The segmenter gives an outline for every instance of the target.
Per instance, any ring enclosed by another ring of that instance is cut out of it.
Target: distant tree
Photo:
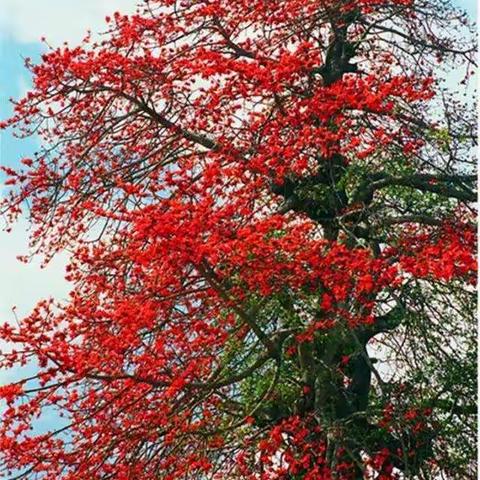
[[[0,388],[5,405],[0,432],[0,455],[4,478],[84,480],[221,479],[476,479],[476,441],[475,214],[474,111],[443,89],[436,75],[449,65],[471,71],[475,48],[467,18],[442,0],[145,0],[132,17],[115,13],[99,42],[87,38],[80,46],[51,49],[37,66],[27,61],[33,75],[34,89],[15,105],[15,115],[1,125],[23,135],[39,135],[42,149],[18,171],[5,168],[11,189],[2,209],[11,222],[27,207],[32,226],[32,252],[49,257],[62,250],[72,253],[66,276],[73,288],[68,301],[44,300],[19,325],[3,324],[0,334],[13,348],[3,353],[0,364],[5,370],[32,363],[38,366],[38,375]],[[55,411],[59,429],[48,433],[35,432],[37,417]]]

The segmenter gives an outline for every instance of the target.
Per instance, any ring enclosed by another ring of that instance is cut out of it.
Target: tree
[[[2,465],[6,477],[37,479],[350,479],[439,478],[475,478],[475,254],[475,170],[472,146],[476,141],[472,111],[444,89],[435,74],[448,65],[464,66],[469,76],[475,49],[466,17],[442,0],[145,0],[132,17],[114,13],[100,42],[86,38],[81,46],[50,49],[39,65],[28,62],[35,88],[15,104],[15,115],[1,126],[41,137],[43,148],[18,171],[6,168],[12,188],[2,207],[11,222],[27,207],[32,224],[32,252],[49,257],[66,248],[72,255],[65,277],[73,284],[68,301],[43,300],[18,326],[3,324],[0,336],[15,346],[1,356],[4,369],[33,362],[39,367],[36,376],[0,388],[5,405],[0,433]],[[58,430],[39,434],[33,428],[37,417],[53,409],[59,416]]]

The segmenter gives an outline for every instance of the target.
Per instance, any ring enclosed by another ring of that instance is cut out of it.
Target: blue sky
[[[21,97],[29,88],[30,80],[28,72],[24,68],[24,57],[30,57],[36,60],[44,49],[40,39],[44,35],[53,46],[68,41],[73,44],[79,41],[88,28],[98,32],[102,30],[104,17],[118,9],[123,12],[133,11],[136,0],[40,0],[1,0],[0,23],[0,118],[5,119],[11,112],[11,106],[7,99]],[[26,265],[17,261],[16,256],[26,253],[28,246],[28,235],[26,222],[21,221],[10,235],[0,231],[0,261],[4,272],[0,279],[0,323],[15,319],[11,307],[16,306],[17,315],[21,317],[27,314],[39,299],[51,296],[60,299],[65,297],[68,291],[63,271],[66,260],[65,256],[56,258],[43,270],[38,259]],[[4,131],[0,138],[0,164],[15,166],[22,157],[30,156],[38,146],[35,139],[19,140]],[[477,14],[476,0],[464,0],[460,4],[474,19]],[[0,383],[8,382],[18,376],[18,372],[0,372]],[[49,420],[45,418],[43,427],[48,426]]]

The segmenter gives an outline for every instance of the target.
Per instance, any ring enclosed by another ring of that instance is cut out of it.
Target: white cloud
[[[139,0],[5,0],[0,0],[0,29],[4,34],[13,36],[18,42],[25,43],[38,42],[43,35],[52,46],[57,46],[66,41],[74,44],[80,42],[89,28],[94,34],[105,30],[105,16],[117,11],[124,13],[132,13]]]
[[[53,296],[57,301],[66,298],[71,286],[64,279],[64,269],[67,262],[67,254],[57,255],[47,267],[41,269],[41,260],[36,258],[28,264],[22,263],[15,256],[24,254],[28,253],[28,235],[26,222],[21,220],[14,227],[12,233],[0,232],[0,263],[2,267],[2,275],[0,275],[0,323],[13,321],[15,317],[11,307],[16,307],[16,315],[21,318],[28,314],[39,300]]]
[[[11,234],[0,231],[0,264],[2,268],[2,275],[0,275],[0,325],[6,322],[14,324],[16,318],[20,320],[30,313],[38,301],[52,297],[58,300],[66,299],[71,286],[64,278],[65,266],[67,262],[67,254],[57,255],[46,268],[41,268],[41,261],[37,258],[30,263],[25,264],[16,259],[16,255],[25,254],[28,250],[28,234],[26,221],[21,220],[15,226]],[[34,375],[36,369],[34,362],[26,365],[0,371],[0,386]],[[0,338],[0,351],[8,353],[14,346]],[[5,406],[0,403],[0,414]]]
[[[21,98],[25,97],[30,88],[30,84],[25,76],[20,76],[19,80],[18,81],[18,93],[17,98]]]

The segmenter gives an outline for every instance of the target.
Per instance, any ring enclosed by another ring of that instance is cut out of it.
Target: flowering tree
[[[40,135],[43,148],[18,171],[5,168],[12,189],[2,208],[11,222],[27,207],[32,226],[31,250],[48,258],[63,249],[72,253],[66,276],[73,286],[68,301],[44,300],[19,325],[2,324],[0,333],[12,348],[2,354],[0,366],[7,369],[31,363],[37,365],[37,375],[0,388],[5,405],[0,432],[1,464],[5,478],[57,479],[311,479],[475,478],[475,344],[474,302],[475,262],[473,126],[471,111],[441,88],[433,73],[448,65],[464,66],[468,77],[474,53],[466,19],[442,0],[145,0],[132,17],[114,13],[100,42],[86,38],[81,46],[51,49],[37,66],[28,62],[35,88],[15,104],[15,115],[1,126],[14,127],[19,135]],[[58,413],[58,429],[45,433],[34,431],[36,419],[52,409]]]

